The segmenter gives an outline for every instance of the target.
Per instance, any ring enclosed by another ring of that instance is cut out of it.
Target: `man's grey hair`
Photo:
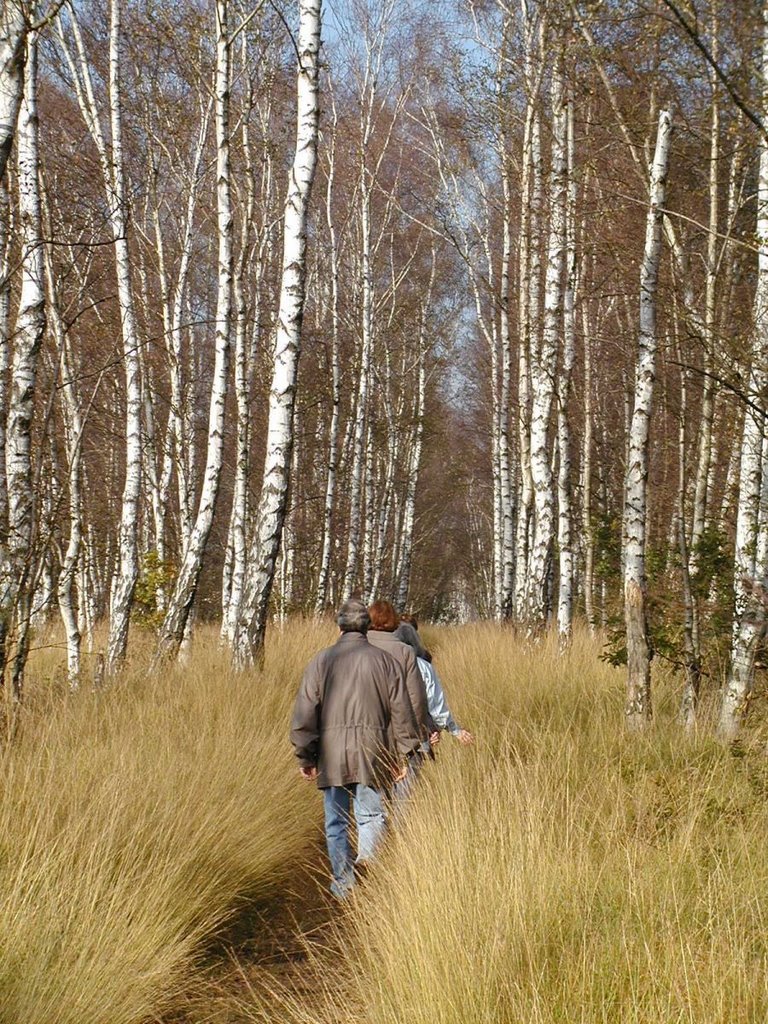
[[[339,610],[337,617],[337,624],[342,632],[354,632],[367,633],[370,623],[370,618],[367,606],[362,600],[352,597],[343,603]]]

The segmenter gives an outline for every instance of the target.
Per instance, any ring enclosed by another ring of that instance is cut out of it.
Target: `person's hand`
[[[430,747],[434,747],[438,745],[440,741],[440,734],[437,730],[430,733],[429,737],[429,741]]]
[[[472,733],[466,730],[461,729],[459,733],[455,734],[457,740],[463,745],[472,745],[474,742],[474,737]]]
[[[408,772],[408,763],[404,762],[396,770],[393,775],[393,783],[398,783],[404,780]]]
[[[303,779],[309,782],[316,781],[318,774],[318,770],[316,766],[300,766],[300,773]]]

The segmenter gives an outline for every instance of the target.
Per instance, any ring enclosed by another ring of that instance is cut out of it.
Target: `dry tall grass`
[[[245,899],[266,896],[290,876],[305,851],[314,821],[314,794],[298,781],[285,730],[299,674],[310,654],[329,639],[321,628],[296,626],[289,634],[273,633],[265,674],[233,678],[211,632],[199,642],[188,667],[172,669],[160,678],[148,678],[140,645],[124,678],[102,693],[62,694],[56,684],[31,684],[29,705],[16,738],[2,753],[2,795],[0,810],[0,1023],[14,1024],[139,1024],[173,1008],[189,981],[203,944]],[[53,654],[46,652],[33,659],[31,675],[49,678],[60,674]]]
[[[405,822],[391,835],[378,865],[334,925],[314,937],[316,952],[292,995],[272,973],[255,971],[250,1006],[241,987],[217,1008],[197,1005],[195,1018],[339,1024],[641,1024],[753,1022],[768,1015],[768,864],[764,853],[768,822],[768,764],[762,744],[726,751],[703,735],[686,740],[675,723],[678,683],[661,675],[656,682],[657,722],[646,737],[628,736],[622,724],[623,675],[598,661],[596,646],[582,635],[563,659],[549,641],[528,650],[505,629],[477,626],[425,632],[458,719],[477,734],[477,746],[466,750],[445,737],[437,764],[428,767]],[[66,697],[56,683],[33,687],[19,734],[3,754],[0,842],[0,1024],[139,1024],[174,1010],[201,960],[205,942],[245,897],[270,896],[315,846],[320,804],[312,788],[299,783],[285,735],[298,677],[311,654],[333,639],[332,630],[293,623],[272,635],[265,675],[232,679],[211,635],[189,662],[160,680],[147,679],[140,649],[123,681],[103,693]],[[53,656],[40,653],[35,671],[49,680],[60,672]]]
[[[286,998],[272,1019],[377,1024],[608,1024],[733,1023],[765,1020],[768,1009],[768,862],[764,852],[768,825],[768,763],[762,751],[728,752],[704,736],[686,740],[674,721],[678,683],[661,677],[657,681],[657,721],[647,737],[629,736],[622,726],[623,675],[598,662],[595,646],[582,636],[565,659],[548,643],[527,652],[509,633],[487,626],[433,633],[429,638],[459,720],[477,733],[477,747],[467,751],[444,739],[439,762],[427,772],[405,823],[391,838],[375,871],[340,920],[333,942],[341,952],[315,966],[330,973],[325,1010]]]

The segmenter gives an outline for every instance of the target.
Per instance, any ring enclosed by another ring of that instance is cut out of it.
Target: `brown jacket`
[[[435,731],[434,723],[429,715],[425,685],[416,661],[416,656],[412,648],[397,638],[394,633],[370,629],[367,635],[369,643],[384,651],[397,662],[405,674],[405,682],[421,740],[427,740],[431,732]]]
[[[295,703],[291,727],[291,741],[302,766],[318,766],[318,787],[340,786],[356,783],[380,786],[389,780],[392,763],[400,755],[407,755],[419,746],[419,738],[401,667],[369,643],[362,633],[353,632],[341,635],[335,645],[320,652],[309,664],[304,674]]]

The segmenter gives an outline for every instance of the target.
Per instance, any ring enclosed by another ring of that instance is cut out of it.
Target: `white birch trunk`
[[[27,652],[32,581],[33,494],[31,435],[39,351],[45,329],[45,295],[39,174],[39,153],[37,99],[37,34],[29,33],[26,37],[26,61],[22,102],[19,114],[17,153],[19,215],[22,245],[20,294],[14,337],[6,443],[6,474],[8,493],[8,552],[11,575],[5,580],[2,612],[6,627],[14,615],[17,628],[16,651],[12,675],[13,698],[20,700]]]
[[[67,674],[70,687],[73,691],[79,687],[81,667],[81,638],[78,609],[74,604],[73,592],[81,553],[83,533],[81,475],[83,419],[78,398],[68,336],[59,310],[50,251],[45,249],[45,266],[49,300],[48,309],[60,363],[60,390],[62,401],[67,461],[69,526],[69,538],[61,561],[56,589],[59,608],[65,632],[67,648]],[[84,594],[81,587],[80,604],[84,601]]]
[[[426,385],[427,377],[426,368],[428,344],[428,317],[436,273],[435,251],[433,247],[430,280],[425,300],[422,304],[419,335],[417,395],[415,414],[415,427],[409,462],[408,480],[404,503],[400,541],[400,552],[396,563],[397,575],[396,607],[402,610],[406,608],[410,589],[416,500],[421,464],[426,406]]]
[[[758,247],[757,281],[754,305],[754,336],[749,387],[750,404],[745,411],[740,458],[740,474],[735,547],[734,616],[729,673],[722,699],[718,731],[722,740],[729,741],[735,738],[746,713],[753,686],[755,654],[766,629],[766,585],[768,581],[768,568],[766,546],[759,537],[760,505],[765,475],[768,471],[768,445],[765,440],[766,428],[766,388],[768,384],[768,143],[762,134],[759,138],[759,171],[757,197],[756,243]],[[768,127],[768,3],[763,3],[761,13],[763,26],[762,49],[762,124]]]
[[[318,67],[321,27],[321,0],[299,0],[299,10],[297,112],[296,150],[290,175],[285,208],[282,278],[275,344],[274,372],[271,386],[264,472],[254,536],[249,550],[248,578],[238,619],[233,650],[233,664],[239,668],[262,660],[268,607],[286,510],[293,441],[293,416],[305,291],[307,213],[317,159],[319,108]]]
[[[215,98],[217,169],[218,286],[217,293],[215,357],[209,411],[207,451],[203,482],[194,525],[183,558],[160,634],[155,660],[178,655],[184,639],[202,568],[202,563],[210,532],[219,491],[224,439],[225,408],[228,382],[231,322],[233,261],[232,252],[233,221],[231,195],[229,111],[231,48],[228,26],[228,0],[216,0],[216,34],[217,44]]]
[[[646,580],[645,567],[649,430],[656,369],[656,295],[661,251],[663,207],[665,196],[671,133],[671,116],[664,109],[659,116],[655,153],[650,176],[649,202],[644,253],[641,269],[640,292],[639,340],[633,409],[629,437],[629,450],[625,491],[624,528],[624,591],[628,670],[626,715],[629,728],[642,729],[651,718],[650,658],[646,614]]]
[[[362,551],[362,592],[363,600],[367,600],[372,593],[373,577],[373,551],[375,511],[380,502],[385,502],[384,494],[378,495],[376,491],[374,476],[374,465],[375,459],[373,429],[369,424],[366,434],[364,472],[364,525]]]
[[[529,557],[527,615],[529,628],[536,631],[546,624],[548,582],[553,554],[555,497],[550,459],[549,428],[554,391],[559,336],[562,318],[563,272],[565,261],[566,169],[566,121],[561,63],[559,61],[553,73],[552,90],[553,117],[552,164],[550,186],[550,224],[545,285],[544,318],[541,346],[537,351],[532,348],[531,357],[532,410],[531,419],[531,469],[534,491],[534,515],[533,538]]]
[[[357,582],[362,520],[363,516],[362,501],[365,466],[365,444],[368,413],[368,395],[373,339],[373,287],[371,257],[371,232],[370,215],[371,189],[368,170],[363,157],[361,169],[361,236],[362,296],[362,340],[357,398],[355,410],[354,437],[352,458],[347,556],[342,589],[344,594],[351,594]],[[365,125],[363,146],[367,145],[367,134],[369,127]]]
[[[241,133],[242,147],[246,162],[246,207],[242,222],[239,253],[234,274],[235,329],[235,393],[237,409],[236,459],[235,480],[222,589],[222,639],[232,643],[245,578],[247,547],[249,457],[251,424],[250,401],[250,344],[248,334],[248,306],[245,277],[249,267],[251,228],[254,217],[255,195],[255,179],[251,147],[248,115],[244,114]],[[242,65],[246,68],[247,46],[244,34],[242,40]],[[252,90],[248,84],[247,112],[253,108]],[[261,258],[257,266],[257,282],[261,276]]]
[[[339,422],[341,398],[341,381],[339,335],[339,266],[338,247],[333,212],[333,192],[335,176],[335,143],[338,118],[335,101],[331,98],[333,117],[328,159],[329,163],[328,170],[325,213],[329,235],[331,326],[331,388],[332,410],[329,428],[326,480],[322,534],[322,549],[315,604],[315,615],[321,615],[327,605],[332,546],[332,527],[337,475],[339,439]]]
[[[592,400],[593,394],[592,369],[592,348],[589,318],[585,308],[582,315],[584,359],[584,429],[582,451],[582,525],[584,552],[584,575],[583,582],[585,613],[590,634],[594,636],[596,628],[596,620],[594,604],[594,561],[595,549],[592,519],[592,494],[593,422]]]
[[[4,0],[0,13],[0,179],[4,178],[13,143],[22,96],[24,76],[26,21],[21,0]]]
[[[10,203],[5,177],[0,179],[0,416],[0,678],[4,672],[6,641],[8,627],[5,590],[7,585],[8,565],[7,539],[8,535],[8,498],[6,476],[6,427],[8,412],[8,380],[10,360],[10,321],[11,305],[10,240],[11,231],[10,218]]]
[[[140,342],[135,312],[128,234],[130,214],[124,170],[120,65],[121,59],[121,0],[111,0],[109,55],[109,107],[112,150],[109,155],[99,116],[87,56],[74,9],[69,12],[78,59],[73,57],[62,30],[60,39],[73,79],[80,109],[100,158],[115,254],[117,285],[126,381],[126,437],[125,474],[118,537],[118,567],[112,578],[107,669],[112,674],[125,658],[132,601],[138,573],[138,521],[142,459],[141,390],[138,350]]]
[[[530,553],[533,500],[533,480],[531,468],[531,357],[538,345],[539,318],[538,313],[538,298],[540,267],[539,234],[541,195],[541,144],[538,105],[538,98],[534,91],[529,71],[527,109],[523,151],[523,167],[521,187],[521,213],[519,277],[518,421],[520,481],[515,548],[516,582],[515,587],[515,611],[517,620],[525,618],[528,589],[528,566]]]
[[[512,249],[511,219],[512,215],[510,173],[506,131],[502,128],[500,132],[503,204],[502,254],[500,274],[500,308],[499,319],[500,375],[497,418],[493,428],[498,434],[498,462],[500,534],[500,570],[498,577],[499,618],[504,621],[513,615],[514,607],[515,546],[514,542],[515,512],[515,490],[511,474],[510,441],[510,404],[512,360],[510,325],[510,268]],[[508,20],[504,30],[505,39],[509,29]],[[500,110],[502,125],[506,113]]]
[[[678,435],[678,454],[677,541],[679,550],[684,607],[684,635],[685,677],[680,709],[680,720],[687,732],[691,732],[695,728],[700,684],[700,669],[698,657],[698,612],[691,585],[690,556],[686,531],[686,518],[685,514],[687,474],[686,457],[686,420],[687,416],[688,372],[683,365],[682,355],[678,350],[677,359],[680,364],[680,417]]]
[[[576,216],[576,185],[574,173],[574,131],[573,102],[569,100],[566,110],[567,154],[566,265],[567,269],[563,305],[563,356],[557,382],[558,406],[558,527],[559,577],[557,623],[561,650],[569,645],[572,638],[575,564],[572,533],[572,514],[571,481],[572,466],[569,409],[572,373],[575,360],[575,301],[577,285]]]

